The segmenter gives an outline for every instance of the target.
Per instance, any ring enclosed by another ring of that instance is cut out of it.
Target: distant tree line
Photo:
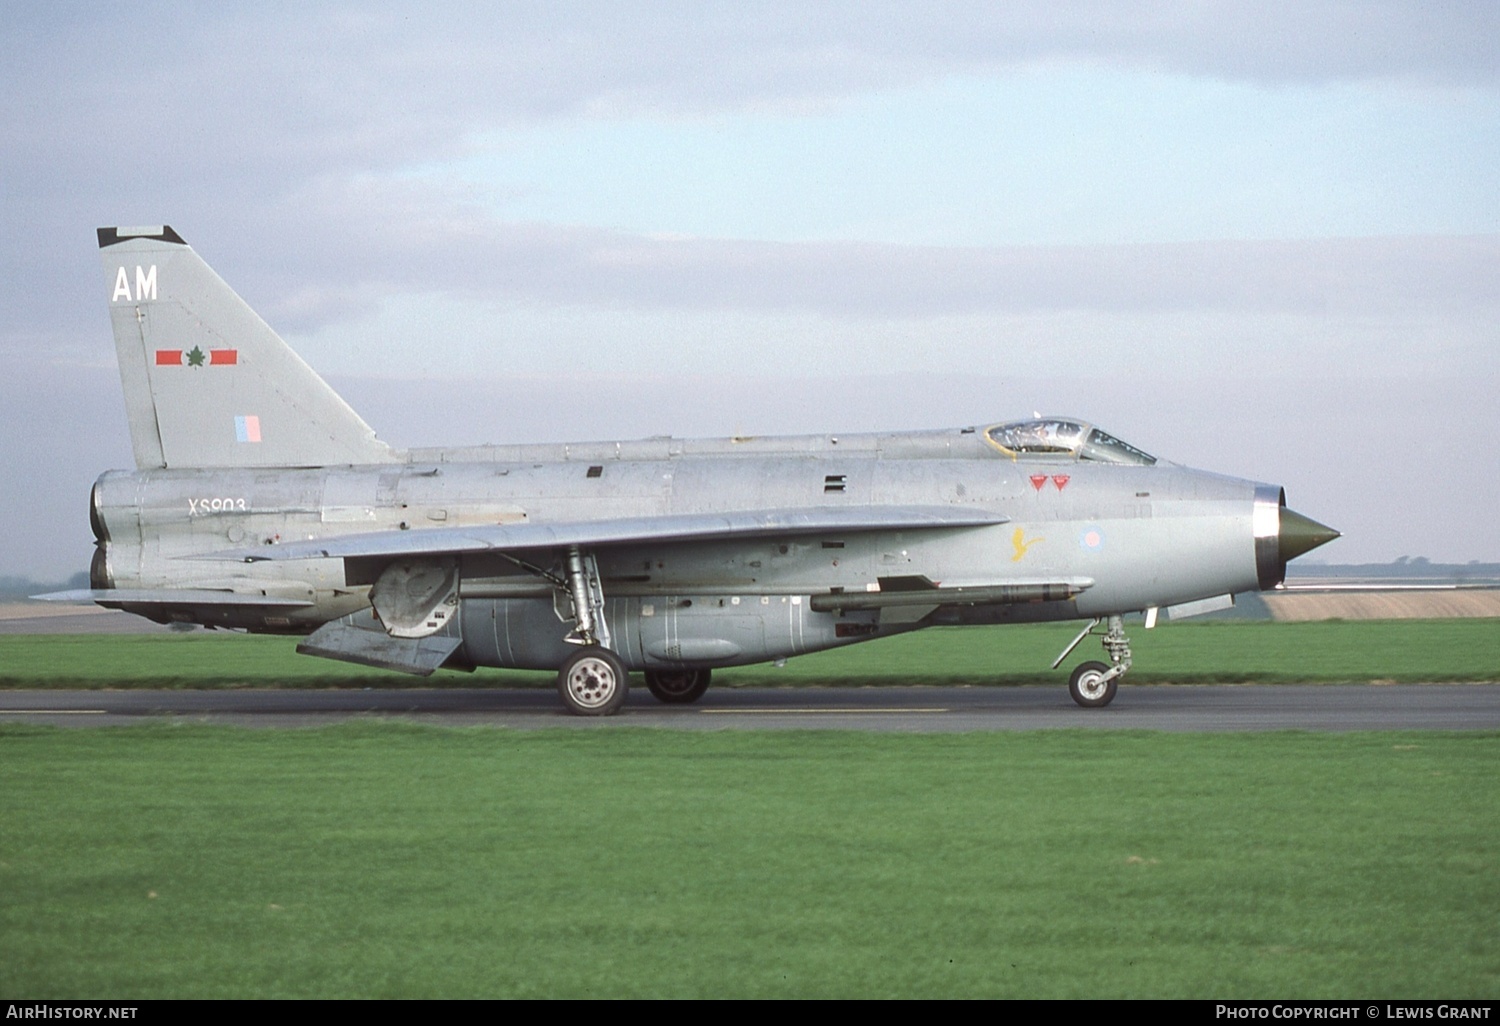
[[[89,575],[87,571],[79,571],[63,582],[54,582],[37,581],[27,577],[0,575],[0,599],[14,600],[23,599],[31,595],[54,591],[89,588]]]

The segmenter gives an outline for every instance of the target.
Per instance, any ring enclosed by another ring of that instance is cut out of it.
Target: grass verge
[[[1231,622],[1165,625],[1147,633],[1137,624],[1132,630],[1135,654],[1131,683],[1500,681],[1500,619],[1294,623]],[[295,655],[294,639],[205,632],[181,635],[0,635],[0,687],[82,688],[97,687],[397,687],[554,686],[551,673],[487,670],[472,674],[444,670],[424,681],[403,675]],[[1046,669],[1079,627],[1073,623],[982,628],[939,628],[795,658],[782,669],[767,665],[722,670],[715,674],[718,686],[937,684],[1057,684],[1065,674]],[[1087,641],[1069,662],[1101,657],[1097,642]]]
[[[446,729],[366,722],[310,731],[252,731],[181,725],[86,731],[0,726],[0,997],[296,997],[1500,997],[1500,734],[1178,735],[1078,731],[971,735]]]

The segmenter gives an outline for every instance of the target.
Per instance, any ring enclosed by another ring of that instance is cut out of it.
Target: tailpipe
[[[1284,581],[1288,562],[1341,536],[1340,532],[1287,508],[1284,490],[1273,486],[1261,486],[1256,489],[1254,509],[1252,518],[1259,588],[1263,590],[1273,589]]]

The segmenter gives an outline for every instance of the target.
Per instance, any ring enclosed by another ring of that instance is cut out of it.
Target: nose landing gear
[[[1107,618],[1107,628],[1101,640],[1111,664],[1091,660],[1079,665],[1069,677],[1069,694],[1078,705],[1088,708],[1098,708],[1108,705],[1115,696],[1119,679],[1130,669],[1132,662],[1129,640],[1124,633],[1122,616],[1112,615]],[[1096,617],[1081,631],[1052,664],[1055,670],[1086,637],[1093,633],[1102,621]]]

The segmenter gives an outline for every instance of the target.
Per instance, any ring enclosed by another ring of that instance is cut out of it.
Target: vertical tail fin
[[[110,310],[135,457],[138,468],[193,467],[315,466],[392,461],[393,454],[368,425],[168,226],[98,229]]]

